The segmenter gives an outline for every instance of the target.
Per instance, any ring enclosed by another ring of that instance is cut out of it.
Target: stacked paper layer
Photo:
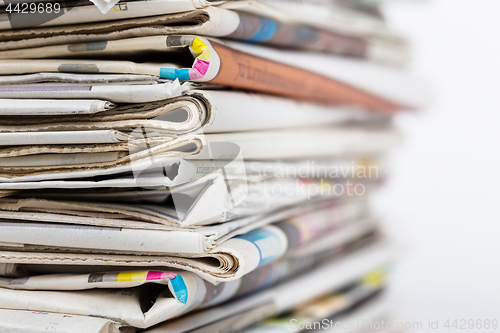
[[[386,27],[377,7],[359,2],[282,2],[178,0],[64,2],[48,11],[48,2],[36,2],[45,13],[16,11],[23,1],[1,2],[4,20],[0,20],[0,289],[0,332],[9,332],[136,332],[228,332],[301,331],[328,317],[343,322],[359,313],[379,319],[389,315],[382,302],[386,270],[394,258],[394,245],[387,239],[369,208],[369,199],[388,176],[383,154],[400,142],[400,135],[392,127],[392,117],[398,113],[417,109],[427,102],[427,89],[403,70],[408,57],[406,41]]]

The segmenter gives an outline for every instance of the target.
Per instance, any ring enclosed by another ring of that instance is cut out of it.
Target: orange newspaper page
[[[220,57],[220,68],[216,77],[208,82],[269,93],[300,99],[331,104],[350,104],[363,106],[373,110],[389,113],[393,113],[405,107],[342,83],[312,72],[245,53],[228,47],[212,40],[211,45]]]

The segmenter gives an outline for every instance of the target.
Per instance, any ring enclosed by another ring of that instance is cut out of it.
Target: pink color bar
[[[204,76],[208,70],[210,63],[210,62],[205,61],[198,59],[197,60],[193,66],[193,68],[197,70],[200,74]]]
[[[146,277],[146,281],[155,280],[159,280],[172,279],[176,277],[178,275],[173,273],[167,272],[153,271],[149,271]]]

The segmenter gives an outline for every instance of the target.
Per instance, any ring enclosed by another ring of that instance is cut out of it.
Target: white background
[[[412,69],[430,83],[435,96],[431,107],[417,114],[398,116],[397,124],[406,137],[405,142],[393,152],[391,160],[391,179],[377,200],[377,208],[390,225],[390,229],[406,250],[393,271],[390,292],[398,313],[408,320],[434,321],[439,318],[440,331],[451,332],[442,326],[447,319],[500,319],[500,148],[500,0],[433,0],[429,1],[394,1],[387,4],[386,11],[390,25],[407,36],[412,41],[414,58]],[[483,329],[475,332],[488,332]]]

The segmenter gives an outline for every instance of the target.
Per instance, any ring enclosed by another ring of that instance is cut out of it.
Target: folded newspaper
[[[204,82],[286,96],[291,98],[331,104],[345,104],[363,106],[373,110],[389,113],[420,106],[427,101],[426,90],[419,81],[401,71],[380,66],[320,55],[275,50],[238,43],[226,43],[213,39],[191,35],[158,36],[138,37],[78,44],[66,44],[6,51],[0,52],[0,74],[24,74],[44,72],[130,74],[151,75],[173,80],[178,79],[185,81]],[[128,60],[144,59],[144,54],[148,55],[149,62],[133,62]],[[33,59],[27,65],[14,59]],[[3,91],[16,95],[15,91],[6,87]],[[82,59],[96,56],[100,59]],[[30,91],[29,87],[23,89]]]
[[[134,127],[120,128],[118,124],[103,123],[100,127],[109,129],[26,132],[8,132],[0,133],[0,138],[11,143],[0,150],[0,156],[5,162],[0,167],[0,182],[5,183],[12,183],[58,179],[70,179],[108,175],[115,175],[128,172],[146,182],[146,177],[139,177],[155,169],[163,169],[162,173],[154,172],[158,186],[170,186],[179,185],[206,175],[207,165],[212,171],[219,170],[232,161],[236,164],[241,164],[245,160],[295,159],[306,158],[325,158],[350,154],[370,155],[378,153],[397,144],[400,139],[399,133],[390,128],[365,128],[358,126],[348,126],[332,127],[326,126],[306,128],[208,134],[191,133],[180,135],[158,133],[155,128]],[[0,184],[2,189],[14,189],[17,185]],[[206,162],[215,160],[227,161],[226,163]],[[262,147],[264,141],[273,143]]]
[[[267,331],[288,333],[293,332],[307,332],[310,330],[344,329],[349,326],[343,325],[339,327],[340,317],[350,312],[358,313],[357,309],[373,299],[379,297],[385,286],[385,277],[386,273],[383,268],[364,275],[360,280],[353,283],[332,294],[326,295],[299,305],[293,309],[288,313],[279,315],[276,317],[267,319],[244,330],[240,333],[246,333],[269,332]],[[362,316],[357,317],[366,321],[367,317]]]
[[[356,160],[346,156],[335,159],[284,162],[262,161],[231,162],[223,161],[194,160],[190,163],[183,161],[174,168],[147,169],[140,173],[136,166],[132,175],[109,179],[27,182],[4,183],[0,184],[5,199],[0,200],[11,205],[5,206],[12,210],[29,210],[29,199],[54,200],[62,200],[61,207],[54,207],[47,212],[56,212],[63,209],[65,214],[85,216],[84,211],[104,212],[121,214],[117,218],[127,216],[148,223],[156,223],[173,227],[222,222],[254,214],[260,214],[315,199],[326,198],[356,198],[364,195],[383,181],[385,176],[385,170],[376,158],[365,155],[358,155]],[[165,187],[164,180],[187,178],[183,173],[186,169],[199,178],[179,186]]]
[[[137,330],[132,327],[128,327],[109,319],[86,316],[69,315],[62,313],[52,313],[35,311],[11,310],[0,309],[0,326],[4,332],[13,333],[25,333],[23,332],[38,333],[46,332],[49,330],[56,330],[62,333],[133,333]]]
[[[53,13],[32,13],[15,11],[16,1],[10,2],[1,14],[4,18],[0,24],[0,30],[16,30],[0,32],[0,48],[7,49],[50,45],[55,43],[82,42],[128,37],[173,34],[195,34],[239,40],[279,47],[329,52],[399,65],[407,61],[408,51],[404,39],[385,28],[382,20],[353,12],[342,12],[335,8],[337,17],[326,25],[314,20],[308,20],[284,7],[279,9],[265,4],[252,1],[220,1],[216,2],[194,1],[149,0],[119,3],[103,15],[93,6],[80,2],[74,7],[74,3],[66,2],[49,5],[55,7]],[[362,31],[353,31],[350,24],[342,24],[341,19],[354,19],[378,25],[380,36],[367,34]]]
[[[96,310],[104,317],[111,318],[125,325],[145,328],[201,307],[209,307],[263,288],[267,288],[298,273],[305,272],[313,268],[315,264],[332,261],[332,251],[337,251],[336,261],[349,261],[350,257],[360,255],[359,243],[353,239],[336,245],[332,245],[314,252],[318,255],[311,261],[311,254],[298,255],[273,263],[270,257],[270,263],[238,280],[222,283],[216,286],[191,273],[180,271],[127,271],[81,274],[54,274],[15,278],[0,278],[0,298],[4,307],[10,309],[69,313],[77,315],[92,315]],[[85,301],[92,298],[92,305]],[[381,244],[371,246],[376,249]],[[374,254],[381,256],[375,249]],[[378,257],[374,262],[381,261]]]
[[[346,286],[356,281],[362,276],[374,270],[380,269],[388,265],[394,257],[394,248],[386,244],[375,244],[351,254],[342,259],[329,262],[312,269],[306,273],[288,281],[241,298],[207,309],[195,312],[144,331],[150,333],[197,332],[215,332],[223,329],[229,332],[237,332],[250,325],[280,313],[286,312],[301,304],[312,300]]]
[[[264,226],[241,234],[241,230],[223,236],[204,233],[203,229],[198,232],[149,231],[136,229],[93,227],[46,223],[1,222],[2,234],[0,241],[0,263],[21,263],[75,265],[140,266],[163,266],[183,269],[194,272],[209,281],[216,282],[236,279],[260,266],[285,255],[302,243],[296,241],[297,234],[308,242],[317,241],[319,245],[321,233],[315,234],[315,230],[327,232],[339,228],[334,237],[325,241],[329,247],[351,238],[373,233],[377,226],[373,219],[353,216],[340,216],[332,220],[332,208],[327,208],[320,211],[291,216],[286,222]],[[294,224],[301,222],[301,230]]]

